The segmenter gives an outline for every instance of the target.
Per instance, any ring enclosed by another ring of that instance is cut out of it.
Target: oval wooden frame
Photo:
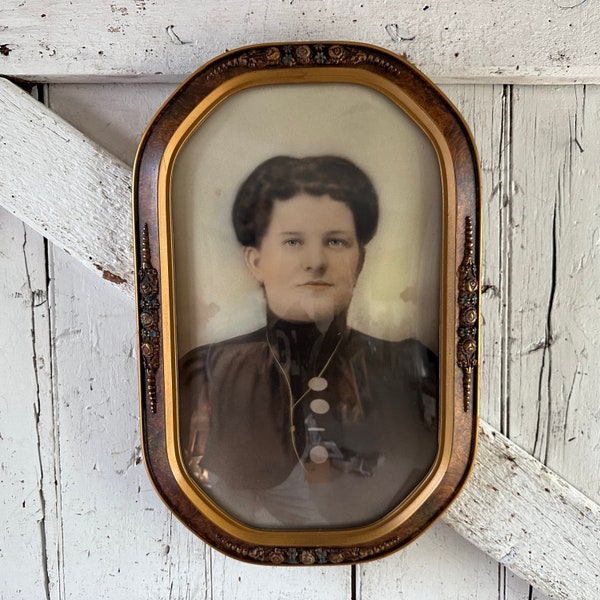
[[[409,543],[441,515],[463,486],[474,461],[477,433],[480,226],[480,178],[477,153],[471,134],[462,117],[438,88],[405,60],[385,50],[362,44],[342,42],[262,44],[232,51],[208,63],[186,80],[173,94],[151,122],[141,142],[134,167],[134,226],[139,332],[142,441],[146,466],[156,490],[175,515],[206,542],[233,557],[255,563],[296,565],[353,563],[382,556]],[[246,526],[228,515],[195,485],[182,465],[177,433],[177,353],[174,344],[175,320],[170,195],[170,181],[175,154],[214,107],[239,91],[263,84],[339,82],[365,85],[384,94],[420,126],[436,149],[442,174],[443,210],[440,335],[440,449],[432,471],[410,496],[384,518],[364,526],[332,530],[263,530]]]

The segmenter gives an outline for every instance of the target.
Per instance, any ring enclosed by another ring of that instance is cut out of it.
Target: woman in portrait
[[[181,359],[179,382],[180,438],[187,469],[205,492],[232,515],[251,526],[278,528],[348,527],[376,520],[394,507],[424,479],[434,462],[438,448],[438,371],[436,355],[415,339],[393,342],[372,337],[347,326],[347,314],[365,258],[367,245],[376,233],[379,214],[377,194],[368,176],[350,160],[336,156],[292,157],[278,156],[261,163],[239,188],[233,207],[232,222],[248,269],[263,290],[267,306],[266,327],[236,338],[195,348]]]

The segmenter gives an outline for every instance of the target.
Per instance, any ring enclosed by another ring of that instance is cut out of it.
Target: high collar
[[[269,340],[281,363],[293,371],[297,368],[311,372],[318,372],[336,350],[347,333],[346,318],[346,313],[337,316],[329,323],[301,322],[286,321],[268,310],[267,317],[267,331]]]

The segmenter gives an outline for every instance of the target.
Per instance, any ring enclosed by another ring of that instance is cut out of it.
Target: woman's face
[[[349,207],[345,203],[333,200],[329,195],[315,196],[301,193],[288,200],[274,202],[269,226],[258,248],[250,247],[245,248],[246,263],[254,276],[264,287],[268,306],[278,317],[297,322],[314,322],[329,321],[336,315],[348,309],[361,265],[361,250],[357,239],[353,215]]]

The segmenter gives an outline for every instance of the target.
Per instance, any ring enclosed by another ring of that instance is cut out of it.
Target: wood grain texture
[[[265,2],[261,0],[231,3],[154,0],[104,0],[92,3],[83,1],[7,0],[0,11],[0,71],[7,75],[47,81],[116,79],[120,78],[179,81],[215,55],[251,43],[278,41],[328,40],[362,41],[378,45],[407,56],[437,82],[489,81],[554,82],[600,82],[600,64],[595,36],[600,24],[600,12],[597,3],[584,0],[532,0],[525,6],[516,0],[472,2],[430,2],[410,0],[404,2],[348,3],[342,0]]]
[[[85,133],[97,144],[127,165],[132,166],[141,136],[152,117],[177,86],[170,84],[137,85],[129,84],[98,85],[93,84],[49,85],[48,96],[48,106],[77,130]]]
[[[125,597],[134,598],[202,597],[206,590],[204,578],[182,578],[178,575],[201,564],[207,549],[185,530],[162,505],[146,476],[139,441],[137,388],[135,314],[133,303],[113,285],[98,278],[61,250],[50,248],[49,263],[53,302],[53,365],[56,381],[54,400],[56,406],[55,425],[60,441],[58,493],[61,507],[62,562],[54,576],[62,582],[61,598]]]
[[[598,160],[600,145],[597,130],[600,111],[600,90],[596,87],[574,86],[544,90],[515,87],[513,105],[513,167],[515,190],[512,201],[513,241],[512,279],[522,282],[512,293],[509,384],[518,394],[511,394],[509,436],[522,447],[564,476],[596,502],[600,501],[600,414],[598,410],[598,360],[600,356],[600,322],[598,315],[600,268],[600,213],[598,209]],[[535,161],[536,169],[527,167]]]
[[[45,264],[45,246],[43,238],[5,211],[0,210],[0,278],[2,289],[0,308],[0,322],[3,328],[0,340],[0,413],[0,495],[2,534],[0,549],[0,597],[30,599],[45,598],[58,585],[54,575],[60,562],[59,503],[54,484],[57,475],[55,465],[57,434],[54,424],[52,393],[52,365],[50,347],[49,303]]]
[[[506,388],[508,366],[505,349],[509,337],[505,335],[511,284],[506,267],[511,257],[509,242],[511,226],[507,220],[511,183],[510,169],[511,145],[511,86],[505,85],[486,86],[478,85],[445,85],[443,90],[457,106],[472,129],[479,150],[482,178],[482,238],[484,246],[482,277],[480,380],[480,417],[504,434],[508,415]],[[502,565],[497,563],[499,600],[520,600],[524,598],[542,600],[547,597],[541,592],[530,588],[529,584]]]
[[[597,316],[598,232],[600,224],[594,200],[599,188],[594,165],[599,152],[597,136],[591,135],[598,117],[598,88],[593,86],[538,88],[504,86],[501,107],[501,137],[495,141],[491,135],[476,135],[480,148],[485,186],[487,144],[498,144],[496,175],[497,183],[488,186],[489,194],[484,194],[484,274],[482,382],[482,415],[521,446],[530,451],[596,503],[598,499],[599,430],[594,365],[599,357]],[[463,104],[468,85],[447,89],[476,131],[481,119],[497,120],[489,102],[481,104],[471,118],[469,104]],[[498,385],[486,377],[496,372]],[[499,410],[486,413],[495,404]]]
[[[0,193],[4,207],[103,277],[124,288],[131,296],[133,289],[130,178],[130,169],[52,112],[5,79],[0,79],[0,102],[2,109],[0,116]]]
[[[482,421],[477,462],[467,486],[446,514],[443,520],[479,547],[484,546],[488,554],[520,575],[551,597],[586,599],[594,597],[600,584],[600,573],[596,566],[600,560],[600,507],[524,451]]]
[[[362,565],[359,570],[356,600],[389,600],[401,598],[413,599],[474,600],[497,598],[498,586],[498,565],[495,561],[454,531],[442,521],[438,521],[419,538],[401,551],[376,562]]]

